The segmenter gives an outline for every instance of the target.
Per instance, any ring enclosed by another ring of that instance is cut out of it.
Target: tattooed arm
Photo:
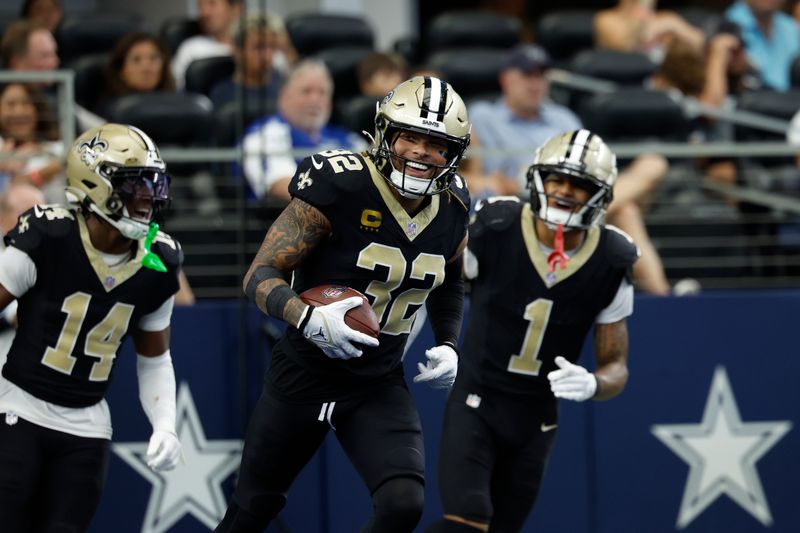
[[[264,313],[283,319],[291,325],[296,327],[306,306],[289,288],[286,279],[289,275],[331,231],[330,222],[318,209],[295,197],[287,206],[271,226],[244,279],[245,292],[250,296]],[[275,298],[275,294],[282,294],[282,297]],[[256,285],[250,286],[253,281]]]
[[[612,323],[595,325],[595,350],[597,367],[595,373],[597,384],[597,390],[593,399],[598,400],[607,400],[619,394],[623,389],[628,379],[627,359],[628,351],[628,333],[625,319]]]

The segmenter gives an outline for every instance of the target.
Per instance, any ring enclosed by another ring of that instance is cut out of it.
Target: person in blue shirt
[[[290,72],[280,93],[278,103],[278,113],[256,121],[246,132],[242,142],[244,152],[243,173],[247,181],[251,198],[262,198],[268,195],[274,198],[289,200],[288,185],[297,167],[298,162],[311,153],[334,149],[345,149],[357,152],[366,148],[366,142],[356,134],[340,127],[328,124],[332,106],[333,81],[325,63],[315,59],[307,59],[298,63]]]
[[[763,83],[778,91],[787,91],[790,87],[790,73],[792,61],[800,54],[800,25],[790,16],[780,11],[783,2],[779,0],[740,0],[726,10],[725,17],[739,26],[742,30],[742,36],[749,59],[759,69]]]

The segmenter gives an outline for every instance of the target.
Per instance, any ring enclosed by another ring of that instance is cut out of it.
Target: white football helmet
[[[612,199],[613,187],[617,177],[616,156],[599,136],[585,129],[566,132],[552,137],[536,150],[534,161],[527,171],[528,185],[531,189],[531,202],[535,215],[553,229],[562,224],[565,229],[587,229],[598,222],[604,214]],[[590,192],[590,199],[576,209],[568,210],[548,206],[548,196],[545,192],[544,182],[550,174],[565,175],[577,180],[581,187]]]
[[[417,76],[397,85],[377,106],[375,120],[375,136],[371,154],[378,170],[403,196],[410,198],[420,198],[441,193],[449,188],[456,173],[458,165],[469,143],[471,126],[468,120],[467,110],[461,98],[449,84],[435,77]],[[409,159],[396,155],[393,146],[399,132],[404,130],[423,134],[446,141],[448,147],[445,164],[437,167],[433,179],[424,179],[406,175],[405,169]],[[391,157],[402,160],[402,167],[396,169]]]
[[[146,236],[151,219],[169,205],[169,177],[158,150],[151,138],[138,128],[128,125],[108,123],[84,132],[74,143],[67,157],[67,180],[66,197],[69,202],[89,210],[105,220],[116,228],[127,238],[137,240]],[[132,217],[125,204],[128,199],[143,198],[153,201],[150,219],[144,220]]]

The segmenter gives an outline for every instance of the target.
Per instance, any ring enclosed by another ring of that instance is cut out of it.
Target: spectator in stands
[[[242,144],[245,152],[243,166],[244,173],[250,188],[251,195],[260,198],[267,196],[289,200],[288,184],[296,169],[297,164],[304,156],[292,155],[292,150],[305,149],[320,151],[328,149],[343,149],[359,151],[366,147],[365,141],[353,133],[337,126],[328,125],[332,104],[333,82],[329,71],[323,62],[315,59],[305,59],[292,68],[280,93],[277,114],[266,117],[253,124],[245,134]]]
[[[63,19],[63,8],[60,0],[25,0],[22,7],[21,12],[22,18],[39,24],[47,28],[50,32],[54,32]]]
[[[169,68],[169,52],[165,44],[158,38],[148,33],[140,32],[133,32],[123,36],[113,48],[106,65],[106,88],[100,98],[96,109],[98,114],[105,117],[111,106],[118,98],[130,94],[157,91],[174,91],[175,83]]]
[[[3,35],[0,49],[4,68],[11,70],[42,71],[56,70],[60,63],[57,51],[57,44],[50,30],[38,23],[22,20],[10,24]]]
[[[670,11],[656,10],[656,0],[619,0],[615,7],[598,11],[594,18],[595,44],[598,48],[631,52],[642,52],[648,54],[655,62],[660,62],[667,47],[676,38],[682,39],[698,50],[702,48],[705,38],[703,32],[689,23],[677,14]]]
[[[32,85],[20,83],[0,84],[0,154],[19,156],[23,158],[0,161],[0,190],[5,190],[11,183],[29,183],[45,190],[50,202],[63,202],[64,170],[62,160],[64,156],[64,148],[59,139],[57,124],[41,91]]]
[[[536,45],[522,44],[512,50],[500,74],[501,98],[494,102],[477,102],[471,106],[469,112],[473,124],[472,143],[478,141],[484,148],[514,153],[485,154],[480,158],[481,168],[468,172],[471,194],[478,198],[492,194],[521,194],[525,186],[524,171],[531,153],[550,138],[564,131],[581,129],[581,121],[572,111],[549,100],[549,84],[545,75],[551,61],[545,50]],[[634,267],[635,282],[641,290],[655,294],[668,294],[670,288],[657,252],[650,241],[643,220],[642,209],[650,195],[654,192],[668,170],[667,160],[660,155],[642,155],[620,174],[615,189],[615,197],[608,210],[607,221],[629,233],[642,252],[642,257]]]
[[[176,51],[172,63],[172,72],[178,89],[183,89],[185,85],[185,73],[190,63],[195,60],[203,58],[232,55],[234,51],[234,45],[231,33],[231,28],[241,15],[242,5],[241,0],[196,0],[199,14],[198,20],[202,33],[189,38],[182,42]]]
[[[404,61],[399,55],[376,52],[367,56],[358,63],[357,73],[360,91],[363,95],[378,98],[382,98],[406,78],[406,66]]]
[[[276,102],[284,76],[273,67],[273,60],[283,26],[279,19],[260,13],[256,13],[236,23],[232,31],[235,50],[236,69],[232,77],[217,83],[209,93],[215,108],[219,108],[242,97],[247,107],[251,109],[263,109],[266,102]],[[275,108],[271,105],[267,104],[271,110]]]
[[[749,59],[759,70],[764,84],[778,91],[787,91],[790,87],[790,70],[793,59],[800,54],[800,25],[790,16],[780,11],[783,0],[739,0],[725,11],[725,17],[742,28],[742,37]]]

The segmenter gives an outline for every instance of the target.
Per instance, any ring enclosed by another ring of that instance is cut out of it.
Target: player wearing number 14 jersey
[[[625,318],[633,312],[633,290],[628,278],[639,251],[626,235],[602,224],[602,216],[610,200],[617,171],[614,154],[598,136],[585,129],[555,136],[538,149],[528,175],[532,202],[523,203],[514,198],[494,198],[477,205],[464,262],[466,277],[472,280],[471,309],[458,376],[447,402],[439,466],[439,480],[445,519],[429,528],[428,532],[515,532],[521,530],[536,498],[557,425],[557,397],[576,401],[609,399],[621,392],[627,380],[627,332]],[[594,325],[596,368],[593,374],[577,364],[585,337]]]
[[[67,157],[67,196],[72,206],[36,206],[19,217],[18,225],[9,233],[0,260],[0,309],[18,298],[18,329],[0,377],[0,528],[5,532],[86,531],[100,499],[108,466],[111,425],[109,410],[104,398],[121,342],[130,332],[136,349],[140,399],[153,428],[147,454],[148,465],[155,470],[173,469],[180,456],[180,444],[175,433],[175,380],[169,349],[169,324],[182,256],[179,244],[150,224],[153,217],[168,204],[168,174],[154,142],[140,129],[118,124],[106,124],[80,135]]]
[[[291,326],[274,347],[265,386],[248,427],[237,488],[224,519],[216,531],[262,531],[283,506],[290,485],[331,428],[372,495],[374,515],[362,531],[412,531],[420,518],[423,503],[424,451],[419,417],[405,383],[401,357],[417,311],[426,300],[437,345],[426,352],[428,360],[414,380],[445,388],[452,383],[457,365],[456,346],[463,309],[462,252],[465,245],[469,199],[465,184],[455,173],[468,142],[470,129],[465,106],[451,86],[433,77],[415,77],[401,84],[385,97],[376,113],[374,145],[368,155],[336,150],[318,153],[302,161],[290,184],[291,202],[270,229],[245,279],[246,294],[268,315],[284,319]],[[358,289],[368,297],[382,328],[377,340],[349,328],[342,320],[346,311],[362,302],[358,297],[314,308],[302,302],[296,293],[328,282]],[[286,284],[293,272],[293,286]]]

